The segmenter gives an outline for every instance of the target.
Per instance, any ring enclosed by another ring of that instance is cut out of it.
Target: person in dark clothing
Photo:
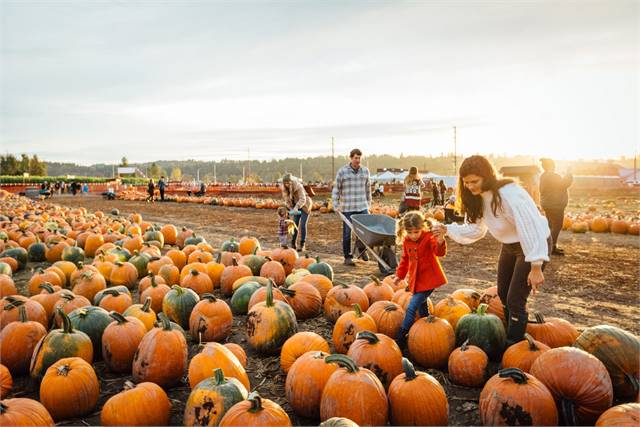
[[[153,179],[149,179],[148,184],[148,188],[147,193],[148,191],[148,196],[146,200],[148,202],[154,202],[154,197],[155,185]]]
[[[547,219],[551,233],[553,245],[552,255],[564,255],[564,251],[557,247],[557,240],[563,225],[564,216],[564,212],[568,202],[568,189],[571,185],[573,181],[573,175],[569,172],[566,176],[562,177],[555,172],[555,162],[551,159],[544,158],[539,160],[544,171],[540,178],[540,185],[539,185],[541,205]]]
[[[73,196],[75,196],[78,189],[78,184],[74,181],[73,181],[70,186],[70,189]]]
[[[444,206],[445,204],[445,197],[447,192],[447,188],[443,180],[440,180],[438,184],[440,198],[439,199],[439,204]]]
[[[165,187],[166,187],[165,178],[164,176],[161,176],[160,180],[158,182],[158,186],[160,194],[160,197],[161,201],[164,201]]]
[[[434,207],[438,205],[439,199],[440,198],[439,194],[438,185],[434,182],[436,181],[431,180],[430,182],[432,193],[433,200],[432,201],[432,206]]]

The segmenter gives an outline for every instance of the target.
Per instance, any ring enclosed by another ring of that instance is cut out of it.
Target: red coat
[[[409,275],[409,288],[412,293],[425,291],[437,288],[447,283],[446,277],[439,261],[438,257],[446,255],[446,241],[439,245],[435,236],[430,232],[425,231],[416,242],[406,237],[403,243],[403,254],[399,265],[396,271],[396,275],[401,279]]]

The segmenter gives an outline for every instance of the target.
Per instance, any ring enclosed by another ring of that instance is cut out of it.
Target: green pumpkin
[[[119,214],[119,210],[115,208],[111,210],[111,215],[118,216]]]
[[[276,354],[287,339],[297,332],[297,322],[295,314],[293,310],[287,303],[273,299],[272,283],[271,280],[267,286],[267,290],[266,301],[255,304],[249,311],[246,320],[246,335],[248,344],[256,351],[260,353],[271,354]]]
[[[244,257],[242,263],[251,269],[253,276],[260,276],[260,270],[265,263],[267,262],[267,258],[263,256],[255,255],[248,255]]]
[[[28,254],[26,249],[19,247],[21,248],[13,248],[7,249],[0,253],[0,258],[7,257],[15,258],[18,263],[18,270],[21,270],[25,268],[28,261]]]
[[[284,286],[288,288],[290,286],[300,281],[303,277],[312,274],[306,269],[296,269],[290,274],[286,277]]]
[[[89,336],[93,344],[94,358],[97,359],[102,355],[102,336],[105,329],[113,320],[104,308],[93,306],[79,308],[72,311],[69,315],[69,319],[74,329],[83,332]]]
[[[212,377],[203,380],[194,387],[185,405],[184,420],[184,425],[213,426],[217,426],[228,410],[237,403],[244,401],[248,396],[248,392],[244,386],[240,381],[233,377],[225,378],[222,369],[216,367]]]
[[[46,261],[46,256],[45,256],[47,248],[45,244],[39,241],[31,244],[28,248],[28,257],[30,261],[35,262],[42,262]]]
[[[231,240],[226,241],[222,244],[221,249],[222,251],[231,252],[239,252],[239,243],[233,238],[229,239]]]
[[[253,293],[263,286],[258,283],[254,282],[248,282],[244,284],[234,292],[232,297],[230,303],[231,308],[234,314],[246,314],[248,309],[248,304]]]
[[[98,306],[103,298],[106,296],[105,292],[108,291],[116,291],[119,293],[124,293],[131,295],[130,291],[127,287],[123,285],[118,285],[120,286],[115,286],[107,288],[98,292],[94,297],[93,304],[96,306]]]
[[[70,246],[64,248],[62,254],[62,260],[71,262],[78,266],[80,262],[84,262],[85,258],[84,250],[77,246]]]
[[[197,245],[200,243],[205,243],[206,241],[203,237],[199,236],[198,235],[197,237],[195,233],[189,237],[185,239],[184,244],[185,246],[190,245]]]
[[[140,278],[146,276],[148,273],[148,264],[151,258],[145,254],[141,254],[137,251],[135,251],[135,255],[131,257],[128,261],[129,263],[133,264],[136,268],[138,272],[138,277]]]
[[[4,274],[10,277],[13,275],[13,272],[10,265],[9,264],[4,262],[0,262],[0,274]]]
[[[90,337],[82,331],[78,331],[74,329],[67,315],[59,308],[56,313],[63,319],[63,328],[51,330],[48,334],[39,341],[35,349],[31,360],[30,371],[30,376],[40,382],[49,367],[62,358],[75,357],[80,357],[90,364],[93,362],[93,346]]]
[[[173,285],[171,290],[164,296],[162,305],[163,311],[168,318],[178,324],[184,329],[188,329],[190,316],[193,309],[200,299],[197,293],[195,293],[191,288],[184,288],[177,285]]]
[[[334,279],[334,273],[332,267],[328,264],[324,262],[321,262],[319,257],[317,257],[316,262],[309,265],[306,269],[312,274],[319,274],[323,275],[333,282]]]
[[[487,304],[481,304],[475,313],[467,314],[461,317],[456,326],[456,346],[461,346],[467,339],[469,345],[474,345],[480,347],[493,361],[499,361],[506,346],[506,335],[503,323],[496,315],[486,313],[488,306]]]
[[[115,248],[113,248],[107,251],[108,254],[114,254],[118,257],[118,261],[123,262],[127,262],[132,256],[130,252],[125,248],[119,247]]]
[[[0,231],[0,241],[4,241],[4,242],[8,241],[8,234],[4,231]]]
[[[147,242],[152,241],[156,241],[160,242],[160,247],[164,246],[164,236],[160,231],[156,230],[152,230],[144,233],[143,238],[144,241]]]
[[[586,328],[577,339],[574,346],[591,354],[600,360],[606,367],[610,375],[616,397],[623,400],[635,399],[638,395],[640,380],[640,340],[634,335],[617,327],[605,325],[600,325],[593,327]]]

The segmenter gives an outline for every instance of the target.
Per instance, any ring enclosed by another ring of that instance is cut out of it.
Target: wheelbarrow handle
[[[343,213],[336,209],[335,211],[341,219],[356,235],[356,236],[365,247],[382,266],[387,270],[391,270],[390,266],[373,250],[361,239],[359,239],[355,231],[351,222]]]

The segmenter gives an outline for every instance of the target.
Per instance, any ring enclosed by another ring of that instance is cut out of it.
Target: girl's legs
[[[425,304],[427,299],[431,294],[433,290],[418,292],[413,295],[408,306],[400,329],[396,338],[396,340],[402,348],[406,343],[406,335],[413,324],[416,316],[416,311],[419,311],[421,318],[429,314],[427,305]]]

